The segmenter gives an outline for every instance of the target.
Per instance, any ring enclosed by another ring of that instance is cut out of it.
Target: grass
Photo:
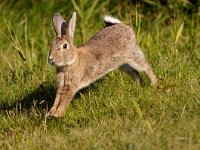
[[[200,55],[199,51],[200,43],[200,37],[199,26],[200,16],[198,10],[199,4],[186,3],[186,1],[175,1],[159,2],[147,0],[135,3],[128,1],[112,1],[107,0],[103,3],[97,0],[93,2],[85,0],[67,2],[63,0],[57,1],[19,1],[11,0],[0,3],[1,10],[0,15],[0,85],[0,145],[1,149],[177,149],[200,149]],[[104,26],[102,19],[103,14],[111,14],[118,17],[126,23],[132,25],[136,32],[138,43],[143,49],[147,58],[155,73],[159,78],[159,88],[153,88],[151,87],[147,78],[144,73],[140,73],[144,80],[143,85],[138,85],[132,80],[130,76],[117,70],[105,76],[90,86],[77,93],[66,112],[64,117],[59,119],[46,119],[45,114],[54,101],[56,89],[55,84],[55,69],[48,64],[47,60],[50,42],[56,37],[51,22],[51,17],[54,12],[60,12],[67,19],[74,9],[78,12],[77,28],[75,34],[75,42],[77,46],[93,35]]]

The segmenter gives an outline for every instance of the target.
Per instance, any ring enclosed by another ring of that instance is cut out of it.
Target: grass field
[[[98,0],[90,1],[86,0],[72,1],[61,0],[57,1],[40,0],[19,1],[13,0],[7,1],[5,0],[0,2],[0,91],[0,149],[122,149],[182,149],[196,150],[200,149],[200,27],[200,6],[197,1],[192,3],[186,0],[182,1],[176,1],[170,0],[166,1],[146,0],[135,2],[119,0],[115,1],[106,0],[102,2]],[[55,35],[51,21],[52,13],[59,12],[66,18],[70,16],[73,10],[77,11],[77,27],[75,33],[75,42],[77,46],[88,39],[104,26],[102,19],[104,14],[109,14],[117,17],[133,27],[137,36],[137,40],[144,52],[155,73],[159,78],[159,86],[156,88],[151,87],[147,77],[144,73],[139,73],[145,81],[140,85],[134,82],[130,76],[117,70],[108,74],[90,86],[77,93],[67,110],[63,118],[57,119],[49,119],[45,117],[47,110],[51,107],[55,97],[56,88],[55,83],[55,68],[49,65],[47,60],[49,51],[49,46]]]

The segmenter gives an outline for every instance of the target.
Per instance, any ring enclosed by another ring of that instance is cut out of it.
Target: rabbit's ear
[[[65,35],[67,39],[68,40],[72,43],[73,42],[73,38],[76,24],[76,12],[73,12],[72,16],[68,21],[66,25],[65,31]]]
[[[52,20],[56,34],[57,37],[61,37],[64,35],[65,29],[64,31],[65,27],[65,21],[62,16],[58,13],[55,13],[52,18]]]

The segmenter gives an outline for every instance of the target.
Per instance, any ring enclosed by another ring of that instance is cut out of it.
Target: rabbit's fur
[[[48,117],[49,116],[59,117],[63,115],[66,109],[73,97],[76,92],[92,83],[96,80],[104,75],[109,72],[120,67],[120,68],[127,71],[137,80],[141,79],[139,77],[138,71],[144,71],[148,76],[151,81],[152,85],[156,85],[157,81],[156,77],[144,57],[143,53],[136,43],[135,35],[133,30],[130,26],[126,25],[117,19],[108,16],[104,17],[104,21],[108,25],[100,31],[94,36],[86,42],[77,48],[73,44],[73,37],[75,29],[76,19],[76,13],[74,12],[72,16],[67,23],[64,20],[60,14],[56,13],[52,18],[53,23],[56,34],[56,40],[51,44],[51,48],[49,56],[49,62],[55,65],[57,69],[57,92],[55,101],[53,106],[48,113]]]

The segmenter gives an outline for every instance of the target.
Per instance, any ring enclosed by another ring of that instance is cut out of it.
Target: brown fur
[[[133,77],[139,80],[139,75],[137,71],[143,71],[147,74],[151,81],[152,85],[156,85],[157,80],[152,70],[145,59],[142,51],[137,45],[133,29],[129,26],[122,23],[118,23],[104,28],[100,31],[93,37],[83,44],[77,48],[73,44],[73,33],[75,29],[75,24],[76,16],[73,14],[72,18],[68,22],[65,31],[68,35],[64,35],[61,37],[57,36],[56,40],[52,43],[49,57],[51,61],[57,68],[57,92],[55,101],[53,106],[47,115],[50,116],[59,117],[63,115],[66,109],[73,97],[76,92],[82,88],[87,86],[107,73],[111,71],[120,67],[124,70],[128,71]],[[61,35],[59,28],[55,25],[59,24],[63,24],[62,22],[54,23],[57,35]],[[68,45],[67,49],[62,48],[64,44]],[[56,21],[55,17],[59,17],[59,14],[57,14],[53,17]],[[56,20],[62,20],[60,18]]]

